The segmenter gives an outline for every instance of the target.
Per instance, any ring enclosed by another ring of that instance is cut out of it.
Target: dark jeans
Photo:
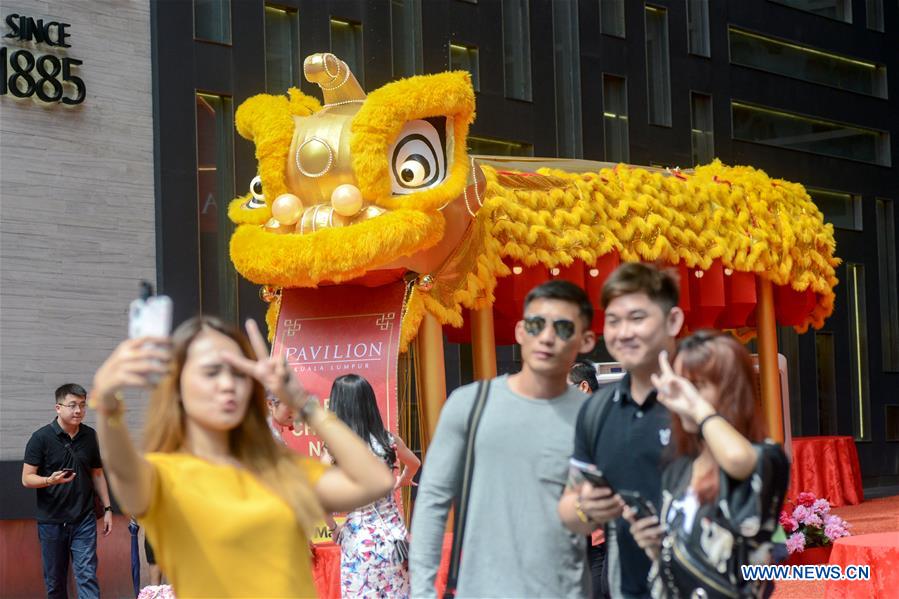
[[[80,522],[60,524],[38,523],[38,533],[42,551],[43,572],[48,599],[67,599],[67,589],[68,569],[70,554],[73,566],[79,599],[99,599],[100,595],[97,574],[97,524],[93,511],[89,511]]]

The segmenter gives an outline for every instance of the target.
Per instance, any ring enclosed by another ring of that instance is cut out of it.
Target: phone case
[[[145,300],[137,299],[131,302],[129,309],[129,338],[148,337],[166,337],[170,335],[172,322],[172,300],[167,296],[162,295],[158,296],[152,296]]]

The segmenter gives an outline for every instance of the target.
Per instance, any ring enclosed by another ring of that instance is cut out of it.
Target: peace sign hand
[[[270,355],[266,342],[258,326],[254,320],[248,319],[245,326],[256,360],[251,359],[235,353],[227,352],[222,355],[225,362],[258,381],[281,401],[298,410],[302,408],[310,396],[302,386],[287,363],[285,359],[280,360]]]
[[[691,381],[676,374],[669,363],[667,351],[663,351],[659,353],[660,375],[651,374],[651,382],[658,391],[658,399],[667,409],[676,414],[690,419],[697,423],[701,420],[703,414],[713,413],[715,409],[700,393]]]

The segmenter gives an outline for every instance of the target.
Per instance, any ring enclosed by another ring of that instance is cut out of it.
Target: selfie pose
[[[203,316],[182,323],[169,338],[140,338],[123,341],[96,373],[91,398],[97,408],[99,445],[114,493],[124,511],[136,516],[153,544],[158,562],[180,599],[195,597],[315,597],[307,539],[325,511],[346,511],[384,496],[395,482],[389,470],[353,432],[304,391],[284,362],[269,357],[264,339],[253,321],[246,323],[249,338],[217,319]],[[316,460],[299,457],[274,440],[266,422],[265,386],[282,402],[289,403],[328,446],[340,466],[329,468]],[[158,376],[165,376],[151,398],[144,435],[145,455],[135,449],[123,420],[124,404],[121,393],[124,388],[149,388]]]
[[[409,596],[408,553],[407,531],[393,491],[371,503],[347,513],[344,524],[334,531],[334,537],[341,547],[341,596],[348,599],[358,597],[387,597],[401,599]],[[336,416],[345,423],[362,439],[367,441],[371,451],[392,470],[402,463],[402,470],[396,477],[395,488],[412,485],[412,480],[420,466],[420,461],[399,437],[385,429],[378,407],[374,390],[366,379],[355,373],[336,378],[331,388],[329,406]]]
[[[653,597],[767,597],[773,589],[770,581],[747,581],[742,578],[740,565],[771,563],[772,536],[788,484],[789,464],[780,446],[766,440],[757,409],[756,376],[751,358],[745,348],[729,335],[702,331],[682,340],[672,368],[664,351],[659,358],[661,373],[652,377],[660,401],[673,415],[673,444],[679,457],[663,471],[661,523],[655,516],[643,517],[626,508],[625,516],[631,523],[631,535],[654,563],[650,576]]]

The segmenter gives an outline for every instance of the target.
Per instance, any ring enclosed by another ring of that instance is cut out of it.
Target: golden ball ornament
[[[276,219],[283,225],[293,225],[298,221],[302,213],[303,208],[302,203],[295,194],[286,193],[277,197],[272,205],[272,216]]]
[[[355,185],[349,184],[342,184],[335,188],[331,196],[331,204],[333,211],[340,215],[348,217],[353,216],[359,213],[363,206],[363,199],[361,191]]]

